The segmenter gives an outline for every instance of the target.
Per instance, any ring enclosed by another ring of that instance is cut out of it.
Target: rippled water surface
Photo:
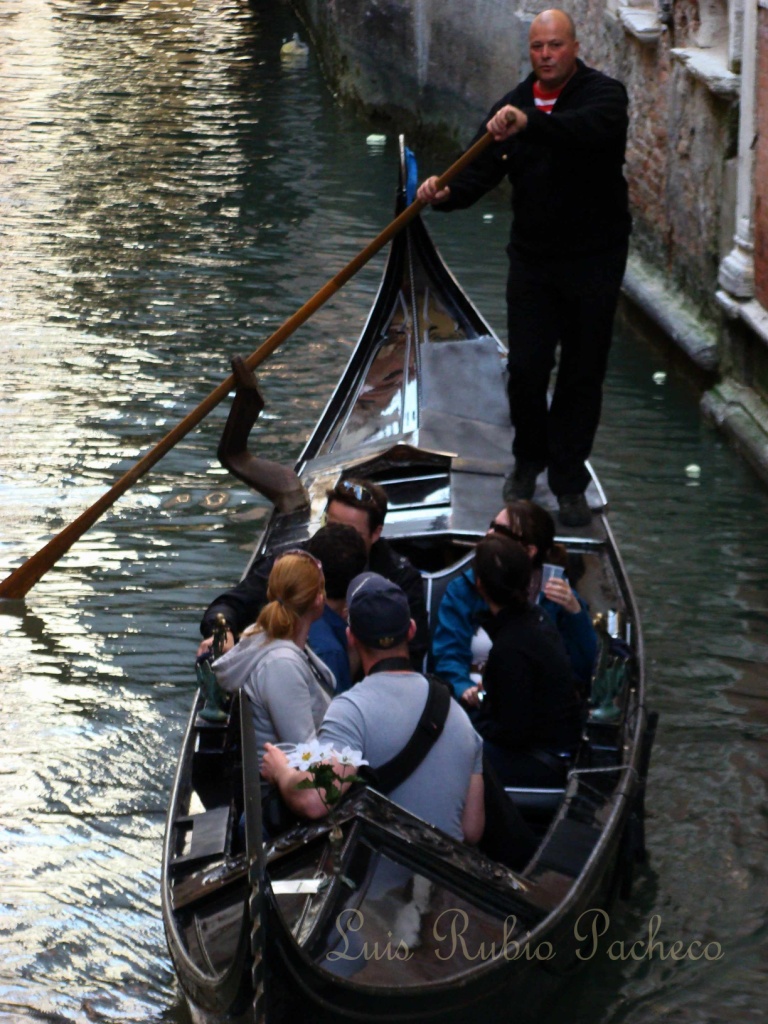
[[[0,571],[3,576],[84,510],[227,375],[232,354],[248,354],[383,228],[391,215],[396,169],[395,139],[374,147],[365,141],[372,128],[335,106],[312,53],[304,63],[280,62],[279,44],[299,28],[286,5],[275,0],[159,0],[89,3],[82,0],[5,0],[0,8],[0,267],[0,363],[5,389],[0,411]],[[0,755],[0,1021],[187,1021],[167,958],[160,913],[159,874],[164,809],[193,685],[193,657],[200,611],[241,569],[265,508],[217,466],[215,450],[226,409],[217,410],[139,483],[19,602],[0,604],[3,746]],[[652,703],[662,713],[650,787],[649,858],[630,904],[617,912],[617,934],[629,943],[646,937],[654,914],[666,949],[641,960],[601,954],[552,1012],[552,1022],[727,1022],[764,1020],[766,938],[766,656],[768,652],[768,499],[749,469],[699,417],[696,394],[650,341],[628,327],[617,337],[594,464],[612,503],[612,520],[644,617]],[[258,437],[261,453],[292,462],[350,353],[378,283],[382,263],[374,261],[272,357],[260,375],[268,405]],[[447,260],[491,322],[503,327],[505,200],[495,195],[473,210],[429,222]],[[674,940],[720,944],[720,960],[663,957]],[[424,154],[424,173],[445,167],[453,154]]]

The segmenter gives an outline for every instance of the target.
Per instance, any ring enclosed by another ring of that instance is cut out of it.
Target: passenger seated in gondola
[[[355,659],[348,647],[346,633],[346,591],[350,581],[366,567],[367,556],[363,540],[354,528],[338,523],[329,523],[316,532],[306,544],[306,550],[321,563],[325,579],[326,600],[322,616],[311,624],[308,637],[308,646],[332,672],[336,681],[335,692],[341,692],[351,686],[355,675],[359,670],[359,659]],[[230,633],[224,649],[229,650],[234,644]]]
[[[544,508],[526,500],[517,500],[504,507],[491,522],[489,530],[518,541],[525,547],[531,561],[531,576],[528,595],[531,601],[536,601],[557,627],[566,649],[575,675],[583,692],[588,693],[598,651],[598,640],[589,615],[588,606],[566,579],[550,579],[541,590],[542,566],[546,563],[568,568],[568,554],[563,545],[555,543],[555,528],[553,518]],[[452,685],[455,695],[470,709],[478,706],[480,670],[487,659],[489,640],[479,621],[488,609],[475,584],[475,569],[471,568],[448,584],[439,607],[432,648],[434,671]]]
[[[326,523],[341,523],[353,527],[362,537],[367,553],[367,567],[399,585],[407,595],[412,617],[416,624],[416,632],[409,646],[414,667],[421,667],[429,645],[429,631],[421,575],[405,557],[396,552],[381,535],[388,506],[386,493],[382,487],[370,481],[344,477],[327,493]],[[239,584],[215,598],[203,615],[200,628],[205,638],[198,649],[198,655],[203,654],[211,644],[210,638],[218,615],[223,615],[230,628],[230,643],[235,640],[244,628],[255,620],[266,599],[267,580],[274,556],[267,554],[255,560],[247,575]]]
[[[520,543],[493,532],[478,543],[475,558],[476,585],[489,610],[484,624],[492,642],[483,676],[483,699],[472,716],[476,728],[483,737],[486,754],[504,785],[555,787],[564,784],[565,764],[560,755],[574,753],[579,740],[582,720],[582,706],[572,668],[558,631],[541,607],[528,600],[532,561]]]
[[[239,642],[212,664],[217,681],[223,690],[232,691],[243,688],[248,696],[259,750],[267,742],[301,743],[313,739],[334,693],[335,681],[331,670],[306,646],[311,625],[322,616],[325,603],[324,575],[320,562],[307,551],[297,549],[281,553],[275,561],[269,574],[266,604],[253,625],[245,629]]]
[[[360,658],[349,647],[347,639],[347,613],[346,596],[350,581],[366,569],[367,553],[362,538],[354,528],[340,523],[331,522],[316,532],[307,544],[307,550],[319,560],[324,569],[326,598],[323,616],[311,624],[308,642],[311,649],[332,671],[336,680],[335,694],[348,690],[360,675]]]
[[[411,667],[407,645],[415,630],[405,593],[397,586],[374,573],[364,573],[352,582],[348,599],[351,642],[359,651],[366,678],[350,690],[334,699],[317,734],[319,742],[341,751],[345,746],[359,751],[374,770],[396,759],[416,734],[429,733],[420,723],[431,689],[427,679]],[[484,808],[481,741],[460,706],[446,697],[444,708],[444,724],[416,765],[410,764],[389,794],[393,801],[459,840],[477,843],[484,832]],[[268,745],[261,774],[276,783],[286,803],[295,813],[312,818],[324,816],[328,809],[316,790],[296,788],[307,775],[291,768],[281,750]],[[337,763],[336,769],[341,776],[353,772]]]

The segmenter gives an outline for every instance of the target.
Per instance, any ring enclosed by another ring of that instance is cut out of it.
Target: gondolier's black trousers
[[[561,260],[543,258],[508,247],[510,261],[507,288],[509,360],[508,394],[511,420],[514,431],[513,452],[517,466],[540,471],[547,467],[550,488],[556,496],[584,493],[590,479],[585,463],[590,454],[601,413],[602,393],[612,335],[614,317],[627,257],[626,245],[605,252]],[[560,347],[559,363],[551,403],[547,404],[549,380],[554,367],[558,343]]]

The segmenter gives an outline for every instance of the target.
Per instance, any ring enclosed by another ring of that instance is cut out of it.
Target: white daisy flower
[[[307,743],[297,745],[293,754],[289,756],[288,762],[291,767],[302,769],[307,769],[315,765],[328,760],[333,756],[332,748],[326,746],[322,746],[315,738]]]
[[[363,759],[361,751],[353,749],[346,745],[340,752],[335,750],[331,754],[341,765],[352,766],[356,768],[370,764],[367,760]]]

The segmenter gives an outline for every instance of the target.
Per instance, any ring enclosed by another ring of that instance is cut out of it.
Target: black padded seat
[[[202,864],[208,861],[224,857],[230,847],[232,810],[231,805],[222,805],[197,814],[177,818],[173,825],[177,832],[191,833],[187,852],[172,858],[170,865],[172,871]]]

